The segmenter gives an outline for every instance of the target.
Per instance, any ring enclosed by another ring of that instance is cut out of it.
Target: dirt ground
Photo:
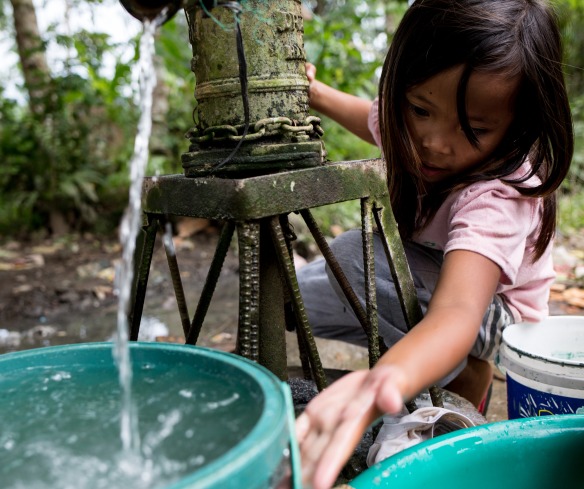
[[[107,340],[114,333],[117,305],[114,284],[115,267],[121,255],[121,248],[114,238],[102,239],[90,234],[28,243],[4,242],[0,247],[0,353],[59,344]],[[195,299],[199,296],[217,241],[217,227],[204,222],[188,222],[177,227],[174,241],[191,315],[194,311]],[[181,341],[183,336],[164,254],[159,243],[155,252],[153,265],[150,275],[144,315],[148,319],[142,327],[146,339],[165,341]],[[234,347],[238,297],[238,260],[233,251],[227,257],[200,341],[201,345],[227,350]],[[550,299],[551,314],[584,314],[584,292],[580,287],[584,282],[584,232],[577,236],[560,240],[556,250],[556,266],[558,278]],[[339,343],[319,340],[318,344],[325,368],[341,369],[367,368],[366,350]],[[507,419],[505,378],[495,369],[496,374],[487,421]],[[290,335],[289,363],[295,366],[294,339]]]

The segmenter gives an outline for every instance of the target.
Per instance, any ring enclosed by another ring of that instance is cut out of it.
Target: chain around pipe
[[[287,117],[279,117],[265,118],[258,121],[251,125],[251,128],[245,136],[246,142],[259,140],[281,135],[291,138],[309,139],[309,136],[322,137],[324,131],[320,125],[321,119],[314,116],[309,116],[301,123],[297,122]],[[243,132],[245,125],[241,124],[235,125],[224,124],[222,125],[208,127],[201,131],[196,127],[191,128],[185,135],[192,143],[197,144],[213,142],[231,141],[238,142],[244,139]]]

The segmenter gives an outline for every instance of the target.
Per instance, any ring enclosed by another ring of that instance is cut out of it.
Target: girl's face
[[[462,65],[444,71],[413,87],[406,91],[406,103],[405,120],[409,131],[422,162],[421,170],[422,178],[429,183],[434,183],[473,168],[486,160],[502,141],[514,118],[514,106],[519,84],[519,77],[511,78],[495,74],[473,72],[468,82],[466,98],[466,110],[470,124],[478,140],[478,146],[473,146],[462,129],[458,118],[456,97],[459,80],[463,70]]]

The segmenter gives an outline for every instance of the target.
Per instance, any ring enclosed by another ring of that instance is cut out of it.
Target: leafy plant
[[[48,109],[45,114],[33,114],[28,108],[4,97],[0,106],[2,125],[0,132],[0,158],[5,169],[0,178],[0,198],[4,205],[0,218],[0,230],[5,232],[24,231],[38,227],[61,226],[62,230],[83,228],[94,223],[102,206],[100,196],[110,174],[125,170],[125,164],[131,153],[130,140],[136,118],[133,106],[120,92],[130,81],[130,68],[118,62],[111,79],[102,75],[92,56],[100,56],[110,48],[107,37],[82,31],[78,37],[56,39],[71,47],[75,47],[78,57],[69,61],[68,72],[52,77],[50,90],[45,105]],[[87,78],[75,73],[85,67]]]
[[[343,91],[372,100],[377,94],[378,72],[387,50],[393,30],[407,7],[407,2],[387,2],[379,1],[365,2],[354,0],[339,1],[332,0],[313,3],[314,16],[305,21],[305,46],[308,60],[317,66],[317,78],[325,83]],[[324,138],[328,159],[332,161],[344,161],[380,157],[380,151],[377,147],[360,139],[330,119],[322,116],[322,126],[325,132]],[[313,214],[321,226],[324,233],[330,236],[337,230],[360,227],[360,206],[358,201],[350,201],[314,209]],[[300,241],[305,245],[309,242],[305,225],[295,219]]]
[[[60,73],[52,73],[50,97],[46,102],[48,109],[42,122],[21,102],[10,100],[0,87],[0,234],[12,234],[50,227],[51,217],[59,216],[73,229],[92,228],[109,229],[116,225],[127,200],[127,165],[131,157],[138,113],[133,68],[138,58],[136,38],[133,42],[135,55],[131,60],[121,55],[121,47],[103,33],[82,30],[70,36],[59,36],[49,28],[45,42],[53,41],[70,53]],[[319,79],[335,88],[372,99],[377,91],[378,73],[395,27],[408,6],[406,1],[370,0],[311,0],[312,18],[304,21],[307,59],[317,66]],[[187,25],[183,13],[179,13],[159,30],[156,38],[157,72],[162,95],[161,106],[154,119],[149,173],[181,173],[180,156],[189,146],[183,135],[192,126],[195,80],[189,68],[191,55]],[[580,228],[584,226],[581,196],[584,186],[584,5],[580,0],[554,0],[559,12],[566,55],[565,68],[573,111],[577,138],[572,170],[562,189],[560,227]],[[329,160],[337,161],[379,157],[379,149],[357,138],[330,120],[323,118],[324,138]],[[335,225],[353,227],[359,223],[359,206],[349,203],[314,210],[326,232]],[[0,26],[10,31],[9,3],[0,1]],[[114,71],[105,70],[105,56],[115,57]],[[69,5],[74,12],[77,0]],[[86,0],[93,4],[106,0]]]

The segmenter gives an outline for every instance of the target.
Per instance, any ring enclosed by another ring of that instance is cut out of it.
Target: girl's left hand
[[[309,62],[306,62],[305,65],[306,75],[309,82],[310,83],[314,82],[316,79],[316,70],[317,72],[315,65]]]
[[[404,384],[404,375],[400,369],[392,365],[382,365],[369,370],[357,371],[344,376],[322,392],[311,401],[302,415],[296,420],[296,432],[301,454],[303,484],[309,485],[315,489],[328,489],[333,485],[343,466],[349,458],[368,426],[383,413],[396,413],[403,407],[401,388]]]

